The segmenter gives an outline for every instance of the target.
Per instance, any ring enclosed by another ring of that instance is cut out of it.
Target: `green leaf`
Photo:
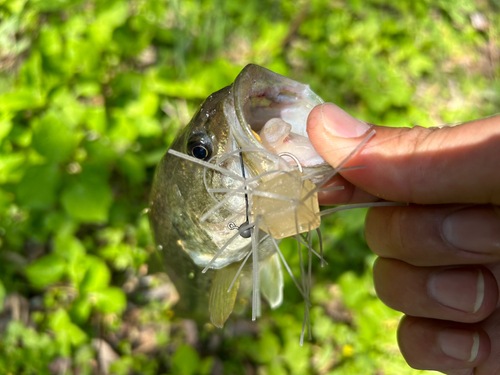
[[[71,154],[74,150],[77,144],[78,140],[74,133],[67,125],[62,122],[55,112],[51,112],[43,118],[40,121],[35,127],[33,137],[33,146],[40,154],[46,157],[51,161],[60,162],[68,159]]]
[[[69,355],[70,345],[76,346],[81,344],[86,341],[87,335],[78,326],[71,322],[71,320],[68,314],[65,310],[59,309],[55,313],[51,314],[48,320],[48,324],[51,329],[55,332],[57,339],[61,342],[62,348],[64,355]]]
[[[0,154],[0,183],[12,182],[16,182],[23,177],[20,168],[24,161],[26,157],[23,152],[19,152],[15,153],[3,154],[5,155]]]
[[[36,9],[40,11],[56,11],[64,9],[69,7],[75,4],[81,3],[85,0],[32,0],[31,5]]]
[[[8,139],[14,144],[23,148],[27,147],[31,144],[32,138],[32,129],[28,127],[22,126],[13,126],[8,135]]]
[[[84,120],[85,125],[89,130],[93,130],[97,132],[102,135],[104,135],[106,131],[107,125],[107,118],[105,108],[101,106],[97,106],[95,107],[89,107],[86,112]]]
[[[96,300],[96,304],[95,305],[96,309],[104,313],[119,313],[123,312],[126,307],[126,297],[124,292],[120,288],[114,287],[109,287],[92,293]]]
[[[111,279],[111,275],[110,271],[107,266],[103,261],[96,257],[87,256],[85,261],[87,268],[85,275],[81,283],[79,288],[81,293],[87,293],[104,289],[108,286]]]
[[[26,62],[22,67],[19,74],[20,81],[26,90],[26,93],[31,95],[35,101],[27,108],[35,108],[44,105],[46,93],[42,90],[42,84],[44,75],[44,71],[42,65],[42,57],[38,50],[34,50]]]
[[[11,1],[4,2],[5,6],[14,14],[20,14],[23,9],[27,0],[9,0]]]
[[[63,231],[61,231],[55,236],[54,247],[54,252],[59,255],[65,259],[69,262],[80,262],[86,251],[83,245],[79,239],[70,234]]]
[[[36,165],[28,168],[19,184],[17,186],[17,196],[21,204],[29,208],[45,208],[53,205],[56,199],[56,191],[59,184],[60,177],[57,164],[48,164],[46,165]]]
[[[123,157],[119,159],[119,166],[121,171],[129,180],[132,183],[138,184],[142,182],[146,179],[146,172],[141,158],[131,152],[127,152]]]
[[[89,33],[94,43],[98,46],[105,46],[105,43],[109,43],[110,39],[111,39],[113,30],[118,26],[124,23],[128,16],[129,12],[129,3],[121,1],[117,1],[113,3],[107,2],[108,3],[101,7],[106,9],[100,11],[96,19],[89,27]]]
[[[0,114],[0,141],[8,135],[12,128],[12,124],[10,116],[8,116],[5,114]]]
[[[7,209],[11,202],[14,198],[14,194],[11,193],[0,189],[0,212]]]
[[[151,117],[155,115],[158,109],[159,103],[159,99],[158,95],[152,92],[143,91],[140,96],[139,100],[130,103],[125,109],[128,116],[135,117],[145,116],[146,117]]]
[[[80,122],[86,112],[86,110],[82,103],[77,100],[74,93],[67,88],[62,88],[54,92],[51,96],[51,100],[53,105],[58,108],[57,114],[60,121],[73,130]]]
[[[76,219],[87,222],[106,222],[108,217],[109,209],[112,202],[112,194],[111,189],[100,177],[88,179],[83,179],[65,188],[62,194],[61,200],[64,207],[68,213]]]
[[[42,288],[60,280],[64,276],[66,268],[66,263],[62,257],[56,254],[49,254],[40,258],[25,268],[25,274],[32,285]]]
[[[143,116],[141,116],[136,118],[135,122],[139,135],[143,137],[156,137],[160,135],[162,131],[160,123],[154,118]]]
[[[30,88],[22,88],[18,90],[0,95],[0,110],[3,111],[12,111],[12,112],[29,109],[34,109],[40,107],[44,105],[44,98],[41,97],[40,94]]]
[[[197,352],[190,346],[186,345],[181,345],[176,351],[172,357],[172,369],[174,375],[193,375],[197,373],[200,363],[200,359]]]
[[[110,139],[114,141],[122,147],[126,147],[137,139],[138,135],[138,130],[136,126],[135,121],[127,116],[124,111],[120,110],[114,110],[113,113],[113,125],[108,134]]]
[[[49,56],[60,55],[63,49],[62,41],[61,36],[57,29],[47,24],[40,30],[39,38],[38,39],[42,53]]]
[[[76,322],[80,324],[86,322],[92,310],[92,304],[90,299],[86,296],[77,299],[74,301],[69,312],[72,319]]]
[[[212,357],[205,357],[201,362],[199,366],[198,373],[201,375],[207,375],[212,374],[212,371],[214,363],[214,358]],[[276,374],[272,371],[271,374],[276,375],[283,375],[281,374]],[[285,373],[282,374],[285,375]]]

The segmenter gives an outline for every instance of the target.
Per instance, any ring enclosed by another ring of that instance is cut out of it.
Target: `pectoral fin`
[[[229,293],[228,290],[237,272],[241,262],[230,265],[216,271],[211,286],[209,297],[209,305],[210,319],[213,325],[219,328],[222,328],[225,322],[233,310],[239,286],[240,278],[239,275]]]
[[[281,265],[279,255],[276,253],[264,262],[260,270],[260,290],[273,309],[281,305],[283,298],[283,278]]]

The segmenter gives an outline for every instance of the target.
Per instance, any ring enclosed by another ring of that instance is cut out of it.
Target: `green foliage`
[[[223,334],[209,326],[198,328],[194,339],[188,322],[173,316],[174,297],[150,297],[162,291],[161,285],[171,285],[163,274],[148,276],[146,263],[154,250],[145,210],[155,167],[171,142],[205,97],[231,83],[243,66],[252,61],[310,85],[324,99],[336,103],[365,121],[393,126],[432,125],[465,121],[500,111],[500,86],[498,60],[500,12],[496,6],[465,0],[459,2],[399,1],[390,3],[377,0],[310,1],[134,0],[0,0],[0,306],[3,310],[0,345],[0,374],[97,373],[106,342],[113,354],[109,370],[114,374],[209,374],[223,367],[226,374],[418,374],[406,365],[397,348],[395,335],[399,314],[383,306],[374,293],[370,270],[373,259],[362,237],[364,212],[344,212],[324,219],[323,230],[328,268],[315,267],[315,286],[312,292],[312,341],[299,345],[304,305],[300,295],[287,277],[283,307],[265,313],[255,326],[241,325],[234,316]],[[283,250],[293,270],[298,273],[299,258],[293,241],[283,241]],[[487,27],[475,30],[469,17],[476,11],[487,16]],[[12,318],[11,301],[15,299],[25,308],[18,320]]]
[[[52,358],[58,353],[57,342],[51,338],[49,334],[43,332],[39,333],[32,328],[24,326],[21,322],[12,321],[3,334],[0,344],[0,372],[7,374],[35,374],[50,375],[47,365]]]
[[[66,265],[64,259],[60,256],[56,254],[50,254],[40,258],[26,267],[25,272],[28,279],[34,286],[41,287],[52,284],[60,280],[66,272]]]
[[[187,345],[181,345],[176,351],[172,357],[172,369],[174,374],[179,375],[193,375],[198,373],[198,369],[200,364],[200,359],[197,352],[194,349]]]

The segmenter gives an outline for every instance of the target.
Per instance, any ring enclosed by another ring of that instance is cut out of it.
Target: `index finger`
[[[342,176],[351,183],[372,194],[386,200],[426,204],[449,203],[485,203],[500,204],[500,115],[451,127],[429,128],[418,127],[410,128],[393,128],[374,126],[377,134],[367,145],[350,159],[346,166],[365,165],[366,168],[342,172]],[[354,118],[332,103],[326,103],[314,108],[308,119],[308,135],[316,151],[331,165],[338,165],[363,138],[362,133],[369,129],[369,125]]]

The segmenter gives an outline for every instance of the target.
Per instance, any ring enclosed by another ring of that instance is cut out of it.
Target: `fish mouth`
[[[263,148],[278,154],[285,153],[295,155],[295,160],[288,158],[288,162],[293,165],[299,163],[305,168],[318,167],[324,168],[327,164],[315,151],[307,136],[307,118],[314,107],[325,102],[310,89],[309,85],[303,84],[251,63],[245,67],[237,77],[233,85],[233,101],[238,125],[233,133],[240,148],[250,147]]]

